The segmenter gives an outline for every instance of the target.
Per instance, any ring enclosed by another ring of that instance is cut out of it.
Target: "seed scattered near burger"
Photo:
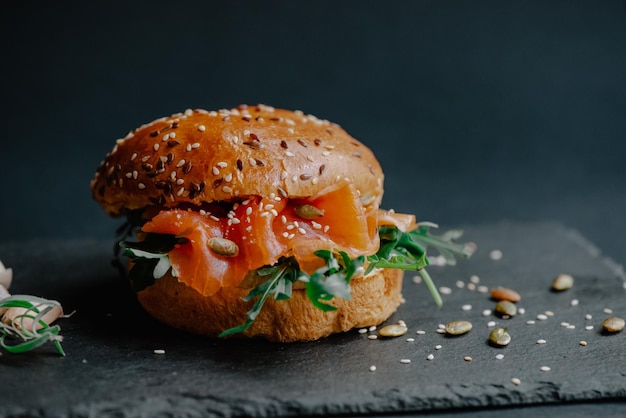
[[[494,300],[499,301],[509,301],[515,303],[520,301],[521,297],[519,293],[514,290],[508,288],[500,287],[496,287],[491,290],[491,296]]]
[[[574,280],[572,276],[568,274],[559,274],[553,281],[551,286],[552,290],[557,291],[563,291],[571,288],[574,284]]]
[[[469,321],[461,320],[456,321],[452,321],[446,324],[445,328],[445,332],[449,335],[457,336],[458,335],[462,335],[468,332],[472,329],[472,325]]]
[[[623,330],[626,324],[625,320],[621,318],[612,316],[606,319],[602,322],[602,326],[605,331],[610,333],[614,333],[619,332]]]
[[[489,342],[494,345],[502,347],[508,345],[511,341],[511,337],[506,328],[499,327],[492,330],[489,335]]]
[[[517,309],[516,305],[512,302],[507,300],[502,300],[497,303],[495,307],[495,311],[502,317],[507,319],[516,315],[517,313]]]

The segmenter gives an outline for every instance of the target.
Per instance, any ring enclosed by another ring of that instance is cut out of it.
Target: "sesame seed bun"
[[[402,270],[388,269],[376,269],[367,276],[355,278],[351,282],[351,300],[334,298],[331,302],[338,310],[325,312],[313,306],[307,297],[304,289],[294,289],[291,298],[279,301],[269,298],[252,325],[242,334],[249,337],[259,337],[278,342],[312,341],[337,333],[352,329],[377,325],[389,318],[403,301],[401,292],[403,274]],[[242,324],[246,319],[246,313],[254,303],[241,300],[250,290],[242,287],[221,288],[219,292],[209,297],[203,296],[168,274],[151,286],[139,292],[137,296],[140,303],[149,314],[161,322],[178,329],[200,335],[215,337],[224,330]]]
[[[149,227],[160,217],[180,212],[207,217],[206,206],[221,206],[241,209],[259,197],[287,202],[291,199],[314,197],[347,183],[355,217],[362,216],[355,225],[340,216],[335,224],[347,224],[348,246],[357,255],[370,255],[378,250],[377,217],[383,193],[383,172],[372,151],[336,124],[301,112],[273,108],[265,105],[249,106],[242,105],[234,109],[214,111],[190,110],[145,124],[118,141],[99,167],[91,183],[92,196],[110,216],[117,217],[142,212],[143,226],[139,236],[152,232]],[[313,305],[301,283],[295,283],[290,299],[276,301],[269,296],[260,313],[244,334],[274,341],[311,341],[356,327],[376,325],[387,319],[401,303],[402,270],[376,269],[365,277],[355,277],[350,281],[351,296],[349,300],[336,297],[329,302],[338,309],[327,313]],[[285,229],[273,245],[279,249],[278,239],[290,240],[283,252],[257,266],[238,262],[244,269],[228,269],[220,273],[220,280],[236,271],[237,277],[222,281],[207,291],[208,275],[216,274],[217,269],[187,270],[187,278],[175,264],[165,275],[137,293],[138,301],[149,314],[165,324],[201,335],[216,336],[225,330],[244,323],[253,303],[242,300],[255,285],[244,282],[246,271],[275,263],[279,256],[297,256],[295,231],[290,235]],[[337,245],[327,237],[328,225],[323,226],[311,219],[318,214],[296,212],[296,216],[311,222],[311,238],[304,248],[312,254],[318,249],[337,250]],[[240,245],[254,245],[255,239],[242,235],[238,244],[225,238],[221,241],[232,244],[229,251],[215,245],[215,235],[202,248],[225,259],[238,256]],[[351,214],[343,204],[332,206],[332,214]],[[303,220],[297,231],[298,237],[308,234]],[[239,224],[239,219],[234,216],[228,220],[230,226]],[[354,235],[362,238],[355,239],[350,233],[360,228],[365,229]],[[266,235],[259,246],[269,246]],[[247,252],[262,256],[270,251]],[[303,260],[297,259],[300,268],[305,271]],[[312,231],[323,231],[323,235],[315,235]],[[222,222],[216,217],[210,222]]]
[[[117,141],[114,148],[100,165],[91,184],[93,198],[112,216],[122,216],[125,210],[134,210],[154,206],[168,208],[186,204],[200,205],[204,202],[228,201],[249,196],[277,196],[294,198],[312,196],[344,177],[353,183],[364,201],[380,203],[383,192],[383,172],[372,152],[338,125],[301,112],[278,109],[263,105],[251,106],[242,105],[235,109],[215,111],[189,110],[145,124]]]

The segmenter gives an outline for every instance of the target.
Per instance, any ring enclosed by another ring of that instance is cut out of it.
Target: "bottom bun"
[[[344,332],[354,328],[367,327],[380,324],[391,316],[403,301],[401,292],[402,288],[403,271],[394,269],[379,269],[372,272],[367,276],[351,280],[351,300],[335,298],[330,302],[337,310],[325,312],[315,307],[307,297],[304,289],[293,289],[291,299],[277,301],[269,296],[254,323],[242,334],[249,337],[262,337],[268,340],[280,342],[313,341],[334,333]],[[138,300],[148,314],[160,321],[175,328],[196,334],[212,337],[217,337],[222,331],[239,325],[245,322],[247,312],[255,301],[245,302],[241,299],[248,293],[250,289],[234,288],[223,288],[215,294],[209,297],[204,296],[168,274],[137,294]]]

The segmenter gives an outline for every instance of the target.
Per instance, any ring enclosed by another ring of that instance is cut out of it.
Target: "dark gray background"
[[[91,199],[89,181],[101,159],[127,131],[154,119],[190,108],[212,109],[259,103],[300,110],[338,123],[375,151],[387,175],[384,205],[446,226],[483,224],[497,222],[555,221],[576,229],[618,263],[625,263],[626,205],[626,7],[625,1],[374,1],[119,2],[10,2],[0,14],[1,51],[0,243],[19,243],[31,238],[111,238],[120,221],[109,219]]]
[[[443,225],[480,223],[497,220],[558,220],[581,231],[607,253],[624,263],[621,237],[626,234],[626,143],[626,7],[624,1],[358,1],[120,2],[11,2],[0,16],[2,51],[2,146],[0,150],[0,240],[9,241],[32,237],[109,237],[118,222],[109,220],[90,197],[89,181],[100,160],[127,131],[159,117],[194,107],[210,109],[260,103],[301,110],[337,122],[376,152],[386,172],[385,205]]]

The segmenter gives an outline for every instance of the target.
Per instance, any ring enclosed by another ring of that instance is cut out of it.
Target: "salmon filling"
[[[403,229],[415,223],[414,216],[409,219],[399,218],[393,213],[381,212],[375,207],[364,208],[352,183],[344,182],[331,190],[327,190],[314,197],[302,199],[275,199],[251,197],[233,206],[226,217],[217,217],[190,210],[176,209],[162,211],[143,226],[142,231],[148,233],[168,234],[187,239],[184,244],[177,244],[168,254],[173,274],[186,284],[206,296],[214,295],[221,287],[232,287],[240,285],[247,273],[261,267],[275,264],[282,257],[295,257],[301,270],[310,274],[325,263],[313,253],[321,249],[346,252],[351,258],[376,253],[379,247],[378,216],[387,224],[401,224]]]

